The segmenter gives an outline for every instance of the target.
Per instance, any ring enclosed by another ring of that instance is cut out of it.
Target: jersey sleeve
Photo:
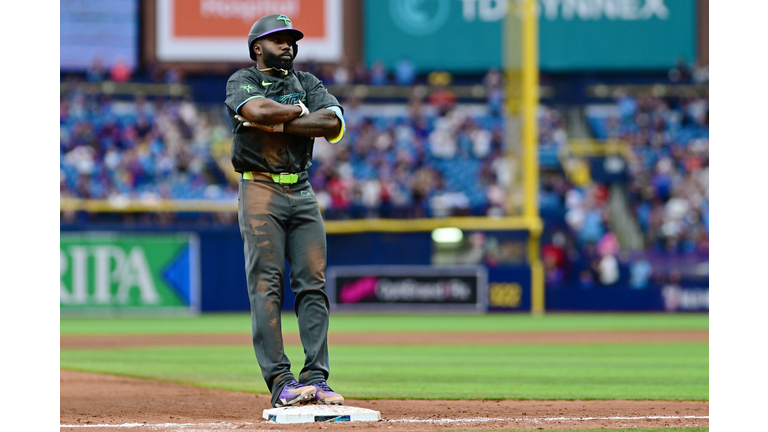
[[[226,89],[226,97],[225,104],[236,113],[240,114],[240,108],[248,101],[255,98],[261,98],[265,97],[263,89],[257,82],[257,78],[252,74],[248,74],[246,70],[240,70],[232,75],[227,82]]]
[[[307,93],[307,107],[311,113],[323,108],[328,108],[332,106],[336,106],[343,110],[336,97],[329,93],[320,80],[311,74],[305,73],[304,76],[305,81],[304,88]]]
[[[339,103],[335,96],[329,93],[320,80],[311,74],[305,74],[306,83],[305,87],[307,94],[307,108],[312,112],[325,108],[334,112],[341,122],[342,126],[338,136],[326,137],[329,143],[334,144],[339,142],[343,137],[346,129],[343,114],[343,108]]]

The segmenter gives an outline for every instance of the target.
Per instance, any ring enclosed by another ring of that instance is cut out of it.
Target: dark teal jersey
[[[311,112],[324,108],[341,107],[337,99],[327,91],[320,80],[309,73],[291,70],[286,77],[275,77],[262,73],[255,66],[239,70],[232,75],[227,82],[225,102],[232,126],[233,140],[231,155],[234,168],[236,172],[257,171],[277,173],[285,172],[296,173],[307,170],[311,166],[314,138],[285,133],[267,132],[254,127],[245,127],[234,117],[248,100],[261,97],[269,98],[283,104],[296,104],[300,99]]]

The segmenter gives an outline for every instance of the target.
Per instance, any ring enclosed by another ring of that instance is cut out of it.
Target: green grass
[[[630,344],[475,345],[447,346],[331,346],[331,385],[349,398],[456,399],[603,399],[709,400],[709,347],[708,343]],[[267,390],[250,346],[184,346],[60,351],[60,367],[69,369],[137,377],[207,387],[266,394]],[[424,331],[574,331],[597,330],[708,330],[708,314],[636,314],[548,314],[540,318],[526,314],[442,315],[377,315],[332,314],[330,332]],[[61,318],[60,335],[180,334],[247,333],[251,330],[249,314],[205,314],[199,317],[153,318]],[[297,375],[303,361],[303,348],[294,345],[285,347]],[[294,334],[298,331],[294,314],[287,314],[283,316],[283,331]]]
[[[622,314],[552,314],[534,318],[529,314],[444,315],[376,315],[332,314],[330,328],[332,332],[418,331],[574,331],[597,330],[708,330],[710,317],[706,314],[654,314],[644,313]],[[60,335],[111,334],[177,334],[250,333],[250,314],[233,314],[206,314],[196,317],[152,318],[61,318],[60,323]],[[296,317],[292,313],[284,315],[282,320],[284,332],[298,332]]]
[[[708,343],[678,343],[669,344],[530,345],[466,346],[334,346],[330,348],[332,372],[330,384],[349,398],[442,399],[597,399],[709,400]],[[257,393],[268,393],[250,346],[190,346],[97,350],[61,350],[60,363],[62,368],[154,379],[207,387]],[[296,376],[303,362],[303,352],[301,346],[286,346],[286,353],[293,362]]]

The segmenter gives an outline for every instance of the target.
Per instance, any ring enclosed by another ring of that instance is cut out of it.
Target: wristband
[[[299,100],[297,104],[298,105],[301,107],[302,111],[299,117],[302,117],[310,113],[307,107]]]

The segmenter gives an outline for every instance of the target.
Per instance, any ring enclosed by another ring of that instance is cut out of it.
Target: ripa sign
[[[200,310],[199,241],[195,234],[133,234],[111,233],[61,233],[60,238],[60,306],[62,313],[73,312],[108,313],[120,311],[169,312],[189,311],[196,312]]]

